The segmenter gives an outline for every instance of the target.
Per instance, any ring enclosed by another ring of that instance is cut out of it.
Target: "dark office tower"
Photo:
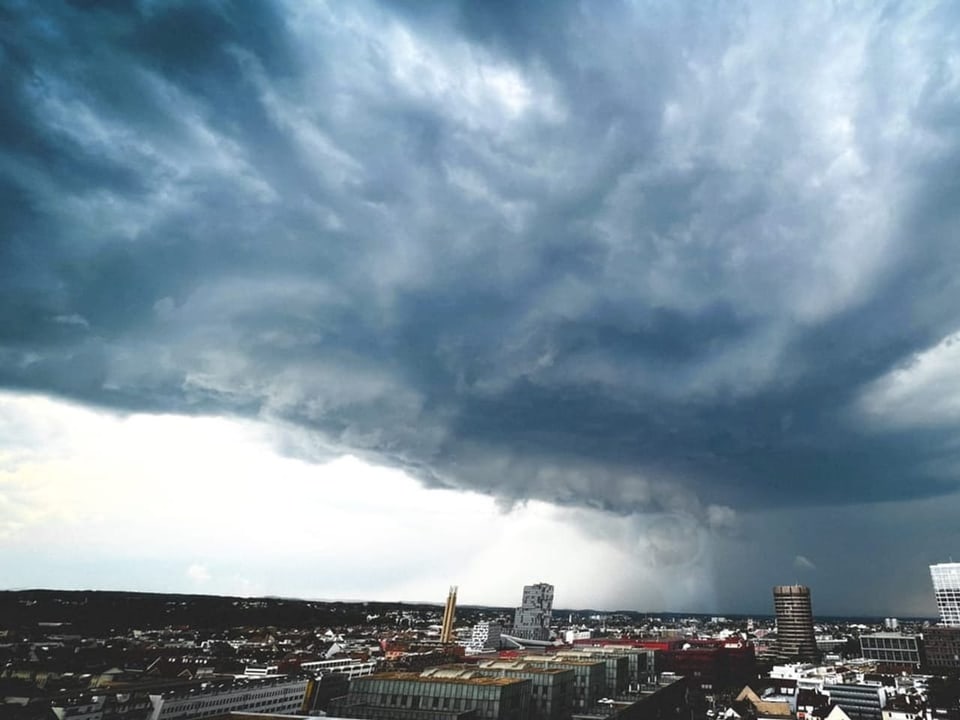
[[[513,635],[520,638],[543,641],[549,639],[552,614],[552,605],[554,593],[554,586],[544,583],[540,583],[524,587],[521,606],[516,611],[513,631]]]
[[[801,585],[774,586],[773,591],[778,633],[777,654],[782,657],[804,661],[815,661],[817,657],[817,650],[813,624],[812,608],[809,588]]]

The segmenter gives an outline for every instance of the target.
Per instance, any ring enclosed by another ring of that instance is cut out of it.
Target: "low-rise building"
[[[575,710],[586,710],[592,707],[603,697],[606,684],[606,665],[603,660],[566,658],[555,655],[525,655],[520,658],[523,662],[536,664],[548,667],[556,667],[572,669],[575,675],[574,700],[573,705]]]
[[[351,681],[348,695],[331,703],[331,714],[347,718],[366,718],[370,720],[385,718],[434,718],[441,716],[469,717],[471,712],[478,720],[524,720],[528,717],[531,695],[531,680],[511,677],[492,677],[475,670],[436,667],[427,669],[421,673],[391,672],[358,678]]]
[[[570,668],[548,666],[520,661],[492,661],[479,664],[479,671],[493,676],[510,677],[531,680],[530,718],[534,720],[561,720],[569,717],[574,708],[576,677],[574,670]]]
[[[630,680],[630,660],[625,654],[605,652],[589,648],[579,648],[575,651],[563,651],[556,653],[554,657],[583,660],[599,660],[605,663],[605,667],[603,695],[607,697],[614,697],[627,691]]]
[[[281,676],[262,679],[239,679],[231,681],[209,682],[194,688],[172,690],[149,695],[153,708],[148,720],[196,720],[235,711],[246,711],[283,714],[294,714],[300,712],[304,704],[310,678],[305,676]]]
[[[588,710],[575,712],[571,720],[672,720],[689,717],[687,702],[687,681],[683,678],[667,673],[662,676],[658,682],[645,685],[639,692],[622,695],[615,698],[606,698]]]
[[[934,626],[924,630],[922,635],[926,662],[930,669],[940,671],[945,670],[960,669],[960,627]]]
[[[500,625],[496,623],[486,622],[480,622],[473,626],[470,640],[467,646],[468,649],[474,652],[481,652],[485,650],[497,650],[500,646],[502,630]]]
[[[823,692],[829,696],[831,703],[840,707],[853,720],[882,720],[882,710],[886,704],[886,690],[880,683],[865,683],[824,684]]]
[[[860,640],[862,656],[866,659],[877,661],[879,670],[887,672],[910,672],[919,669],[923,663],[923,639],[921,635],[911,635],[889,632],[884,632],[865,635],[861,635]]]

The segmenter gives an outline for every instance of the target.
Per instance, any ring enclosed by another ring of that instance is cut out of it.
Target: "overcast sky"
[[[5,587],[105,588],[442,601],[448,584],[460,584],[463,602],[517,604],[524,582],[551,581],[558,606],[770,613],[772,584],[808,583],[817,613],[935,614],[927,564],[960,555],[960,10],[956,3],[462,2],[8,2],[0,6],[0,577]]]

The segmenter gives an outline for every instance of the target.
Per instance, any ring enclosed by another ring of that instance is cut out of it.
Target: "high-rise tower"
[[[442,643],[447,644],[454,642],[453,628],[456,612],[457,586],[451,586],[447,598],[442,622],[442,626],[440,639]]]
[[[930,569],[937,605],[941,620],[941,624],[952,627],[960,627],[960,563],[950,563],[931,564]]]
[[[521,606],[516,610],[513,632],[513,636],[531,640],[548,640],[550,635],[550,625],[552,617],[552,607],[554,588],[551,584],[539,583],[524,587]]]
[[[784,585],[773,587],[774,604],[777,620],[777,631],[778,635],[777,652],[783,658],[794,658],[805,661],[815,661],[817,657],[817,650],[813,624],[813,620],[810,591],[808,587],[800,585]]]

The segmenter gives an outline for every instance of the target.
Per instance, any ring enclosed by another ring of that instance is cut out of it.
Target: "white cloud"
[[[919,426],[933,426],[960,421],[960,331],[945,337],[935,345],[914,355],[909,363],[890,372],[868,386],[859,398],[856,407],[860,414],[878,425],[890,427]]]
[[[803,555],[796,555],[794,562],[794,567],[800,569],[811,570],[815,570],[816,566],[810,559]]]

